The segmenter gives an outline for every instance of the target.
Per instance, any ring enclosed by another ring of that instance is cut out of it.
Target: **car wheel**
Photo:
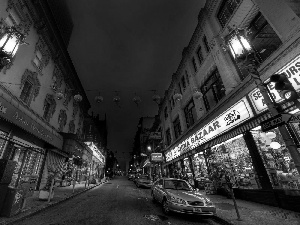
[[[152,198],[152,202],[156,203],[157,202],[154,195],[153,190],[151,193]]]
[[[163,213],[167,215],[170,213],[169,207],[168,203],[166,199],[164,199],[162,203],[162,205]]]

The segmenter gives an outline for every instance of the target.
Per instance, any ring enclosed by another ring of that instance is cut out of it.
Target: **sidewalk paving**
[[[85,185],[85,182],[79,183],[81,184],[76,184],[74,190],[74,194],[73,191],[73,186],[61,187],[55,187],[54,190],[54,196],[48,204],[48,201],[42,201],[38,199],[38,195],[33,195],[33,196],[26,199],[26,204],[24,208],[22,209],[21,213],[18,214],[9,218],[5,217],[0,217],[0,225],[5,225],[12,224],[17,221],[24,219],[27,217],[31,216],[47,208],[55,205],[61,202],[76,196],[90,189],[100,185],[106,182],[105,178],[103,178],[100,183],[95,184]]]
[[[241,221],[237,220],[237,216],[233,201],[233,200],[221,195],[214,195],[206,194],[203,190],[203,194],[212,200],[215,204],[217,208],[217,216],[229,224],[240,225],[300,225],[300,213],[280,208],[248,201],[237,199],[236,200]]]

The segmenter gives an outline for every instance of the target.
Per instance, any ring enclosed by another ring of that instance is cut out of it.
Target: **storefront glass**
[[[233,187],[247,189],[257,189],[260,187],[257,176],[252,164],[252,160],[250,156],[249,151],[247,147],[244,139],[242,135],[240,135],[233,138],[222,143],[212,147],[210,152],[207,152],[210,175],[215,187],[218,188],[222,188],[226,185],[225,174],[228,174],[231,180]]]
[[[273,188],[286,189],[300,189],[300,177],[296,169],[293,161],[278,128],[273,129],[267,132],[262,132],[260,126],[251,130],[253,136],[256,144],[258,148],[266,169],[270,178]],[[295,124],[293,126],[299,130]]]
[[[192,172],[189,158],[185,158],[183,162],[184,162],[184,179],[188,181],[193,187],[194,185],[194,180]]]
[[[210,181],[208,173],[206,161],[203,152],[196,154],[192,157],[193,169],[194,167],[195,180],[197,183],[197,188],[202,189],[204,189],[206,183],[209,183]]]
[[[16,167],[13,175],[12,180],[9,186],[12,187],[16,187],[22,183],[23,182],[27,182],[30,178],[30,180],[34,179],[37,180],[41,167],[41,163],[44,157],[44,153],[42,149],[33,149],[31,148],[14,146],[13,149],[13,154],[11,159],[17,162],[17,166]]]

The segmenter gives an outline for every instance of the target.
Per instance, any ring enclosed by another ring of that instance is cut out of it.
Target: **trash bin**
[[[21,209],[23,201],[23,190],[16,188],[8,187],[8,189],[6,195],[5,200],[0,213],[0,216],[9,217],[13,216],[19,213]]]

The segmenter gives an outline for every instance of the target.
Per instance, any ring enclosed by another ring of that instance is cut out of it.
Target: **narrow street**
[[[60,225],[65,224],[96,225],[135,225],[166,224],[179,225],[202,224],[218,224],[209,218],[201,218],[196,216],[176,214],[171,214],[166,217],[163,213],[160,205],[153,203],[150,194],[150,189],[137,188],[132,181],[130,181],[125,177],[115,177],[114,179],[85,193],[40,213],[21,222],[14,224],[31,225],[35,224],[44,225]]]

